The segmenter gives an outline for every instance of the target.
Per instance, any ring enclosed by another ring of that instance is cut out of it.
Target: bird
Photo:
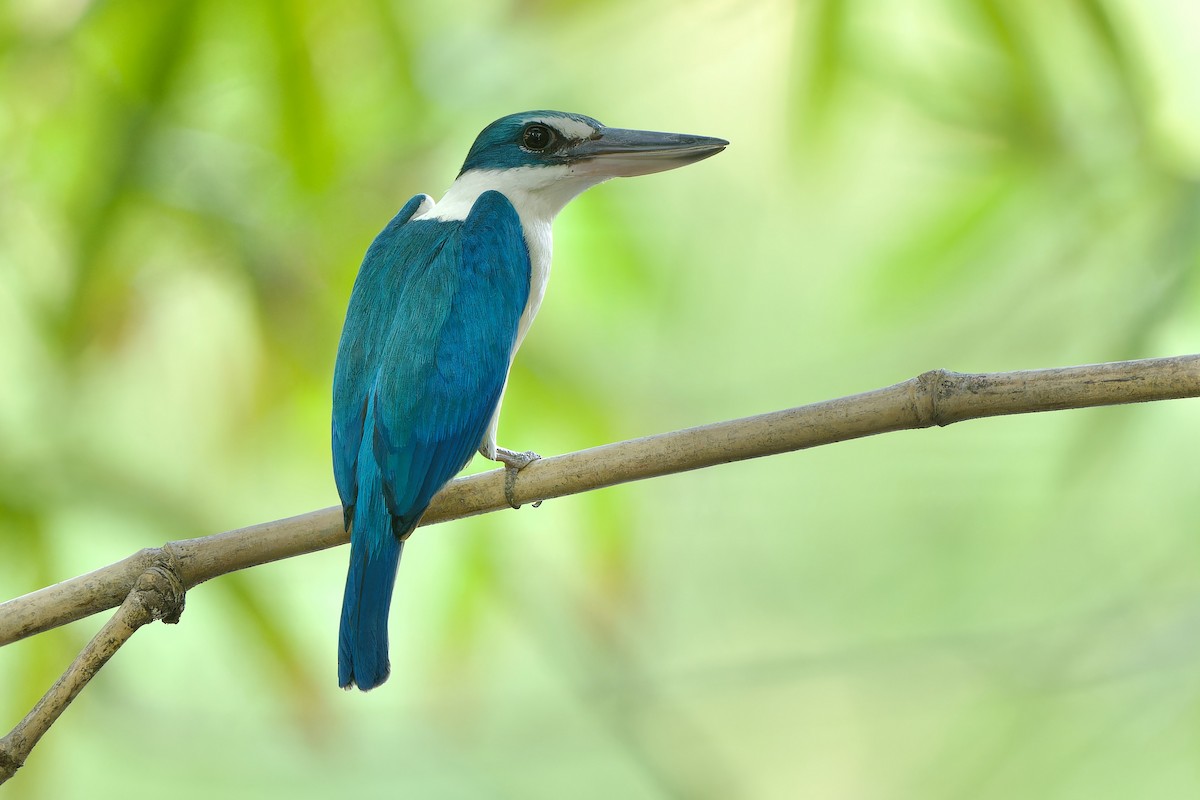
[[[437,203],[426,193],[413,196],[375,238],[366,252],[354,282],[337,351],[332,388],[332,450],[334,475],[351,544],[339,629],[338,681],[341,688],[374,689],[389,678],[388,620],[401,550],[436,493],[478,453],[508,469],[507,496],[513,506],[513,476],[539,456],[497,446],[499,410],[512,361],[543,301],[551,263],[551,223],[566,204],[588,188],[612,178],[650,174],[687,165],[719,153],[730,143],[720,138],[606,127],[588,115],[542,110],[507,115],[486,126],[476,138],[454,182]]]

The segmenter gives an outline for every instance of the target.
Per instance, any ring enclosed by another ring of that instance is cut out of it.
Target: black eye
[[[548,126],[537,123],[526,126],[522,133],[522,145],[527,149],[533,151],[542,151],[548,148],[553,142],[555,137],[553,132]]]

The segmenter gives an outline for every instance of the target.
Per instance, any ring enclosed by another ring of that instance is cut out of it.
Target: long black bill
[[[648,174],[672,169],[696,162],[721,152],[730,142],[719,138],[682,134],[611,128],[603,128],[597,137],[582,142],[573,148],[572,158],[579,173],[608,177],[626,177]]]

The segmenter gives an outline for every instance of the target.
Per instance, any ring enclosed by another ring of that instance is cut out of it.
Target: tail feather
[[[354,528],[350,533],[350,566],[346,576],[346,593],[342,598],[342,622],[337,642],[337,684],[344,688],[357,685],[363,691],[370,690],[388,679],[391,668],[388,658],[388,614],[391,607],[391,592],[396,586],[396,574],[403,542],[392,528],[391,517],[377,491],[374,495],[360,493],[360,502],[354,513]]]
[[[390,672],[388,652],[388,616],[403,542],[391,532],[390,527],[383,531],[382,541],[374,547],[363,537],[352,537],[350,563],[344,594],[339,639],[338,679],[340,687],[347,688],[356,685],[363,691],[375,688],[386,680]]]

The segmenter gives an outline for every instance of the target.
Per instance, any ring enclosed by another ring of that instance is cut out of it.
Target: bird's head
[[[552,111],[531,111],[506,116],[487,126],[476,139],[462,168],[463,173],[474,169],[505,170],[518,168],[569,167],[572,174],[603,179],[648,174],[686,165],[718,153],[728,145],[728,141],[710,137],[613,128],[607,128],[595,119],[583,115]]]
[[[729,144],[726,140],[711,137],[610,128],[587,116],[554,111],[531,111],[506,116],[485,127],[470,149],[457,181],[474,187],[495,189],[506,194],[519,206],[533,204],[552,217],[571,199],[589,187],[611,178],[642,175],[673,169],[715,155]]]

